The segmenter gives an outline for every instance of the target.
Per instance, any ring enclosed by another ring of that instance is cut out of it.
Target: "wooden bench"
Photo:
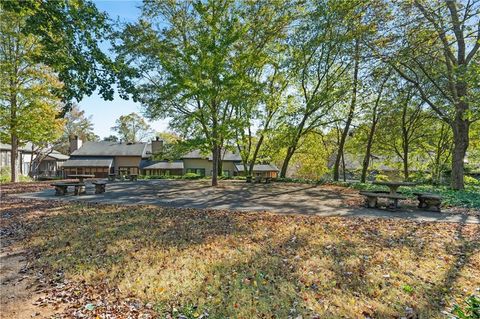
[[[84,194],[85,192],[85,184],[83,183],[76,182],[74,183],[54,183],[50,185],[55,187],[55,195],[58,196],[62,196],[68,193],[68,188],[69,186],[73,186],[75,187],[74,194],[77,195]]]
[[[91,183],[94,185],[95,185],[95,194],[97,194],[104,193],[106,189],[106,184],[108,184],[104,181],[96,181]]]
[[[401,194],[391,194],[387,192],[377,191],[373,191],[369,192],[360,192],[360,196],[361,195],[366,197],[366,206],[369,208],[374,208],[378,207],[378,198],[386,198],[390,200],[391,202],[387,207],[387,208],[394,209],[398,208],[398,201],[407,199],[407,197]]]
[[[430,209],[432,206],[436,211],[441,212],[441,207],[440,209],[442,199],[443,198],[439,195],[428,193],[414,193],[414,195],[416,195],[419,202],[418,207],[424,209]]]

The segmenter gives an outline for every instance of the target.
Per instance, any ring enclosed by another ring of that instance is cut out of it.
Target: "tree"
[[[470,125],[480,118],[480,109],[477,102],[479,93],[480,71],[479,72],[480,59],[478,53],[480,46],[480,1],[470,1],[466,2],[450,0],[440,1],[428,1],[416,0],[411,2],[400,3],[398,7],[394,7],[396,22],[394,26],[386,24],[389,29],[384,31],[384,37],[378,41],[383,45],[378,51],[379,57],[390,65],[405,79],[414,85],[423,101],[444,121],[452,128],[454,145],[452,159],[452,169],[451,184],[453,189],[464,189],[464,159],[469,143],[469,131]]]
[[[78,105],[74,104],[72,108],[65,114],[64,119],[65,124],[62,136],[60,138],[55,144],[55,149],[64,154],[70,154],[70,140],[76,136],[83,141],[96,141],[100,138],[94,133],[94,129],[91,116],[87,117],[85,115],[85,111],[81,110]]]
[[[220,153],[226,141],[233,138],[233,111],[234,103],[250,93],[251,72],[263,65],[263,49],[270,39],[278,34],[283,28],[283,17],[281,13],[288,8],[283,1],[254,2],[225,0],[191,1],[180,2],[164,0],[156,0],[143,7],[143,20],[127,26],[120,36],[122,42],[116,46],[120,58],[128,62],[135,70],[131,72],[140,78],[139,84],[133,92],[146,109],[146,114],[151,118],[172,117],[171,126],[186,134],[201,136],[212,155],[213,161],[212,185],[216,186],[220,163]]]
[[[17,31],[26,36],[34,37],[41,46],[41,50],[37,50],[31,59],[38,63],[47,65],[56,72],[58,78],[64,85],[52,91],[62,100],[65,112],[71,108],[74,99],[80,101],[84,95],[90,95],[97,90],[104,99],[112,100],[114,91],[112,85],[121,79],[123,87],[128,86],[128,80],[122,75],[127,75],[128,69],[123,66],[122,61],[118,60],[114,63],[110,57],[100,49],[99,44],[107,39],[111,32],[111,26],[107,14],[99,11],[93,2],[86,0],[48,0],[44,1],[28,0],[21,1],[1,1],[1,7],[14,16],[22,16],[25,20]],[[121,97],[127,97],[121,90]]]
[[[425,109],[424,103],[419,97],[415,96],[415,89],[408,83],[402,83],[402,79],[397,79],[396,84],[396,90],[391,99],[392,106],[387,110],[382,122],[378,131],[378,139],[386,153],[393,154],[402,161],[404,180],[409,180],[410,157],[412,153],[420,150],[420,145],[427,136],[431,128],[424,126],[428,123],[427,119],[432,116]]]
[[[293,87],[296,99],[294,108],[287,109],[279,119],[283,122],[278,128],[283,132],[284,139],[288,144],[287,150],[280,173],[280,177],[285,177],[290,161],[297,149],[299,143],[303,136],[336,120],[329,117],[332,110],[341,100],[345,90],[344,86],[346,73],[350,62],[344,58],[349,30],[342,25],[349,13],[347,3],[340,1],[321,1],[314,6],[314,10],[306,13],[297,23],[297,27],[292,33],[290,41],[290,75],[295,83]]]
[[[60,108],[60,100],[52,92],[63,87],[56,75],[48,66],[35,62],[34,57],[42,51],[42,46],[36,37],[29,35],[24,35],[21,31],[25,24],[25,16],[4,11],[3,3],[0,7],[0,69],[1,73],[0,82],[0,139],[11,143],[11,182],[18,182],[18,167],[17,163],[19,146],[28,141],[35,143],[44,143],[57,138],[59,131],[64,122],[57,118]]]
[[[360,181],[363,183],[365,183],[372,153],[371,154],[378,122],[383,114],[382,109],[382,102],[386,84],[390,76],[390,72],[387,72],[387,74],[381,74],[373,77],[374,82],[379,82],[379,84],[376,95],[373,102],[371,102],[372,106],[370,114],[370,122],[368,126],[367,135],[366,146],[364,155],[362,163],[362,169]],[[372,86],[375,91],[375,87],[373,84]]]
[[[119,140],[119,138],[115,135],[110,135],[108,136],[103,138],[103,141],[112,142],[118,142]]]
[[[111,129],[116,132],[119,137],[123,142],[132,143],[143,141],[149,137],[153,134],[153,132],[150,126],[145,120],[145,119],[136,113],[129,113],[131,114],[119,116],[121,117],[115,121],[115,126]]]

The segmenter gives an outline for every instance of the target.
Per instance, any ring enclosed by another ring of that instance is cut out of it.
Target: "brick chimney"
[[[70,154],[82,147],[83,142],[82,141],[76,134],[70,141]]]
[[[162,140],[157,136],[152,142],[152,154],[155,155],[162,153],[163,149],[163,140]]]

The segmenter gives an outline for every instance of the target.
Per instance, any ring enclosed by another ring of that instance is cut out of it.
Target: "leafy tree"
[[[394,24],[386,23],[386,29],[380,33],[384,36],[378,41],[380,45],[378,51],[379,56],[388,63],[405,79],[414,85],[423,101],[444,121],[452,128],[454,145],[452,159],[452,174],[451,183],[453,189],[463,189],[464,163],[465,155],[469,145],[469,133],[470,125],[480,118],[480,109],[477,102],[480,93],[478,89],[480,81],[480,59],[478,52],[480,45],[480,1],[470,1],[466,2],[450,0],[442,1],[430,1],[414,0],[416,1],[401,2],[391,8],[395,15]]]
[[[103,138],[103,141],[112,142],[118,142],[119,140],[119,138],[115,135],[110,135],[108,136]]]
[[[123,142],[132,143],[143,141],[152,136],[153,132],[150,126],[145,120],[145,119],[136,113],[129,113],[131,114],[119,116],[121,117],[115,121],[115,126],[111,129],[116,132],[119,137]]]
[[[226,141],[232,139],[232,128],[235,124],[233,113],[235,102],[250,93],[250,75],[253,69],[263,65],[262,57],[263,49],[270,38],[275,36],[282,24],[276,22],[283,19],[278,13],[284,10],[284,1],[255,2],[226,0],[190,1],[181,2],[165,0],[150,1],[143,9],[143,19],[135,24],[128,25],[120,36],[122,42],[116,46],[119,56],[131,65],[140,79],[139,84],[134,92],[146,109],[146,114],[151,118],[172,117],[171,126],[181,132],[202,137],[213,158],[213,170],[212,185],[217,185],[217,176],[221,170],[220,152]]]
[[[278,129],[283,132],[283,138],[288,144],[287,150],[280,173],[280,177],[285,177],[290,161],[297,149],[299,143],[303,136],[319,128],[335,121],[329,116],[333,108],[341,101],[345,91],[344,82],[350,62],[344,58],[346,52],[349,30],[343,24],[349,15],[348,5],[342,1],[321,1],[313,6],[314,10],[308,12],[297,21],[295,30],[291,33],[290,46],[291,67],[289,76],[294,80],[295,107],[285,110],[279,118],[282,122]]]
[[[49,66],[55,71],[63,86],[55,88],[54,93],[61,98],[64,104],[64,111],[68,111],[74,99],[80,101],[84,95],[90,95],[97,90],[104,99],[112,100],[114,91],[112,85],[128,70],[123,68],[120,59],[115,64],[110,57],[100,49],[100,43],[107,39],[111,31],[111,26],[107,14],[98,10],[93,2],[88,0],[48,0],[42,1],[28,0],[20,1],[1,1],[2,8],[13,16],[21,16],[24,20],[16,31],[24,35],[35,38],[41,46],[41,50],[37,50],[31,57],[33,61]],[[127,86],[128,81],[124,77],[122,81],[123,86]],[[126,97],[121,91],[121,97]]]
[[[91,116],[87,117],[85,115],[85,111],[81,110],[78,105],[74,104],[72,108],[65,114],[64,119],[65,124],[62,136],[60,138],[56,143],[55,148],[60,152],[64,154],[70,154],[70,140],[76,136],[83,141],[96,141],[100,138],[94,133],[94,129],[92,121]]]
[[[18,167],[17,162],[19,146],[28,141],[35,143],[46,143],[57,138],[64,121],[57,118],[61,106],[60,101],[52,92],[63,87],[56,75],[48,66],[35,62],[34,57],[42,52],[42,45],[35,36],[21,34],[21,31],[25,24],[25,16],[8,12],[0,4],[0,129],[0,139],[11,143],[11,182],[18,182]]]

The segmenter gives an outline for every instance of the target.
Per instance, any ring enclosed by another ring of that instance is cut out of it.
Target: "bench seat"
[[[106,184],[108,184],[104,181],[96,181],[91,183],[94,185],[95,185],[95,194],[97,194],[104,193],[106,188]]]
[[[378,191],[375,191],[371,192],[360,192],[360,196],[361,195],[366,197],[366,206],[369,208],[374,208],[378,207],[378,198],[386,198],[390,200],[391,200],[391,204],[387,206],[389,207],[387,208],[392,208],[394,209],[398,208],[398,200],[405,200],[408,198],[407,197],[401,194],[391,194],[387,192]]]
[[[414,195],[416,195],[419,202],[418,207],[424,209],[426,209],[435,208],[433,209],[439,212],[441,211],[440,205],[441,207],[442,198],[440,195],[428,193],[414,193]]]
[[[75,187],[74,194],[77,195],[84,194],[85,192],[85,185],[84,183],[76,182],[66,182],[62,183],[53,183],[49,185],[56,187],[55,188],[55,195],[58,196],[62,196],[66,194],[67,194],[69,185],[70,186],[74,186]]]

